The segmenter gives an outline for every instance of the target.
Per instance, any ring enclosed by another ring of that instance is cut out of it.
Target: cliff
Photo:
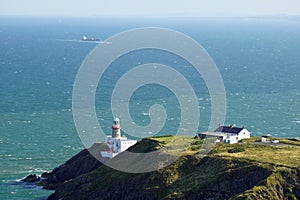
[[[56,191],[47,199],[166,199],[300,199],[300,171],[298,167],[300,163],[300,142],[293,140],[293,145],[282,145],[274,146],[266,144],[257,144],[253,140],[245,141],[240,144],[231,145],[221,144],[216,145],[210,154],[206,156],[199,154],[203,141],[197,138],[193,141],[191,146],[172,164],[164,168],[149,173],[135,174],[127,173],[115,170],[103,165],[98,161],[89,155],[86,150],[81,152],[63,165],[57,168],[47,175],[50,181],[55,175],[59,183],[55,185]],[[153,138],[144,139],[128,150],[135,152],[147,152],[164,147],[174,137]],[[46,182],[42,182],[46,188],[51,188]],[[93,149],[98,149],[94,145]]]
[[[80,152],[76,155],[60,166],[54,169],[51,173],[46,172],[41,175],[41,178],[35,175],[30,175],[21,181],[28,182],[32,182],[39,186],[43,186],[44,189],[55,189],[64,183],[75,178],[92,171],[102,166],[102,163],[93,156],[100,157],[99,152],[107,149],[105,144],[94,144],[89,150],[85,149]]]

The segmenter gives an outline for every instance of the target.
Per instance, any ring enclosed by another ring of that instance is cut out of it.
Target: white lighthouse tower
[[[112,127],[112,137],[115,138],[119,138],[121,137],[121,133],[120,129],[121,129],[120,125],[120,121],[119,118],[116,117],[114,120]]]
[[[106,143],[109,149],[108,151],[101,151],[101,156],[111,158],[126,150],[127,149],[137,143],[137,140],[131,140],[124,136],[121,136],[121,129],[120,122],[119,118],[116,117],[113,122],[112,129],[112,134],[111,136],[107,136]]]

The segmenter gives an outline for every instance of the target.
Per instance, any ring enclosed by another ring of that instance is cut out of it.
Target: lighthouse
[[[111,158],[126,150],[130,147],[137,143],[137,140],[126,139],[128,138],[124,136],[121,136],[121,132],[120,119],[116,117],[115,119],[114,117],[112,128],[112,132],[111,136],[107,136],[106,142],[108,149],[108,151],[101,151],[101,156],[104,157]]]
[[[120,125],[120,121],[119,118],[116,117],[113,122],[112,129],[112,138],[119,138],[121,137],[121,133],[120,129],[121,129]]]

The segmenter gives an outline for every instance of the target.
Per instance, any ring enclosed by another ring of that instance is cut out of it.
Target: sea
[[[63,163],[84,148],[74,123],[72,112],[72,95],[75,78],[82,63],[92,50],[101,44],[80,41],[84,35],[104,40],[116,34],[136,28],[155,27],[171,29],[182,33],[192,38],[204,47],[215,63],[223,79],[227,101],[225,125],[233,124],[246,127],[255,136],[270,134],[275,137],[285,137],[300,138],[300,18],[285,16],[229,18],[144,18],[88,17],[84,18],[72,17],[26,17],[0,16],[0,199],[44,199],[53,192],[29,184],[25,184],[19,181],[29,174],[39,174],[49,171]],[[111,94],[117,81],[126,71],[139,64],[148,63],[160,63],[174,68],[189,80],[198,98],[200,114],[200,122],[199,131],[207,131],[211,115],[211,99],[203,78],[195,72],[190,63],[177,55],[153,49],[145,49],[139,51],[131,52],[114,61],[108,68],[101,79],[97,89],[95,106],[99,124],[108,135],[113,117],[110,105]],[[137,124],[146,125],[150,122],[149,109],[152,104],[161,104],[166,109],[167,117],[165,125],[158,135],[171,134],[175,133],[180,124],[180,105],[169,89],[155,84],[140,87],[134,92],[129,103],[131,117]]]

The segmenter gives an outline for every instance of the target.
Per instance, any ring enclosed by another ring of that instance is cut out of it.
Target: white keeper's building
[[[234,124],[229,125],[231,126],[220,126],[213,132],[202,132],[198,134],[200,138],[217,138],[216,142],[222,142],[230,144],[234,144],[237,143],[243,139],[249,138],[251,137],[251,133],[244,127],[235,127]]]

